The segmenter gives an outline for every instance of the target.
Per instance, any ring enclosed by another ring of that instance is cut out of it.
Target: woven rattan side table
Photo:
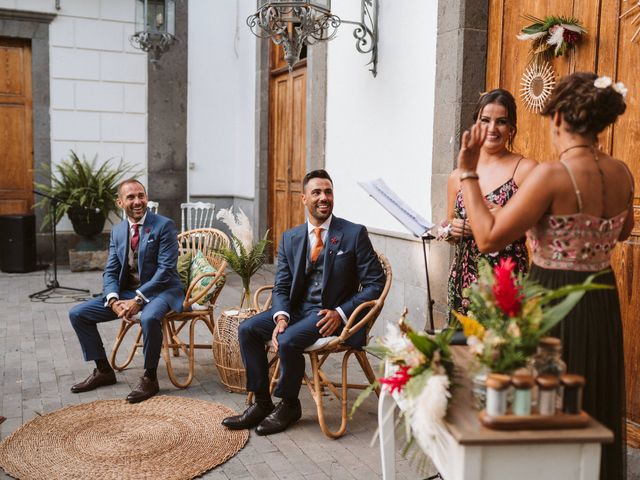
[[[213,338],[213,352],[214,360],[222,381],[227,390],[237,393],[246,393],[246,375],[240,352],[238,337],[238,328],[240,323],[258,313],[253,309],[231,309],[222,312],[217,320],[215,324]]]

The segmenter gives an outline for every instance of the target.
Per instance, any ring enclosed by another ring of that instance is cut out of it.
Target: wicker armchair
[[[212,349],[211,342],[204,344],[195,344],[195,328],[198,321],[203,322],[213,336],[214,322],[214,310],[216,302],[222,288],[218,288],[205,307],[196,303],[211,291],[223,276],[226,265],[226,261],[221,258],[217,251],[220,247],[228,247],[230,243],[228,237],[221,231],[211,228],[203,228],[187,231],[178,235],[178,242],[181,253],[191,252],[194,256],[198,251],[202,252],[212,266],[216,269],[216,273],[207,273],[200,276],[191,281],[183,303],[183,313],[170,312],[164,318],[162,324],[163,337],[162,354],[166,364],[169,378],[174,385],[179,388],[187,388],[192,381],[194,373],[194,349]],[[137,349],[143,346],[141,341],[142,329],[138,329],[133,345],[126,359],[121,364],[118,360],[117,354],[127,333],[135,323],[139,324],[139,319],[134,319],[133,323],[122,320],[110,357],[110,363],[115,370],[120,371],[124,369],[131,363]],[[173,367],[171,356],[178,357],[181,351],[185,354],[188,364],[188,372],[185,380],[180,380]],[[199,292],[196,296],[192,296],[193,287],[204,277],[214,277],[207,288]],[[180,335],[183,330],[188,331],[188,340],[182,340]]]
[[[364,328],[366,341],[368,344],[370,331],[382,309],[392,282],[392,269],[386,257],[382,254],[377,254],[386,276],[386,281],[382,292],[377,299],[365,302],[359,305],[349,318],[340,335],[322,338],[306,349],[304,353],[309,356],[311,368],[310,376],[305,373],[304,382],[308,387],[316,404],[319,426],[327,437],[335,439],[340,437],[345,433],[348,419],[348,389],[355,389],[363,390],[375,381],[375,375],[365,352],[362,348],[354,347],[345,343],[353,334]],[[326,423],[323,399],[327,387],[341,404],[341,415],[340,426],[334,430]],[[341,381],[337,382],[330,380],[322,368],[329,355],[343,353]],[[348,360],[351,355],[355,356],[369,383],[365,384],[354,384],[348,383]],[[262,311],[271,307],[271,291],[274,286],[264,286],[257,290],[254,296],[254,306]],[[275,367],[270,384],[270,390],[273,391],[278,380],[279,370],[279,358],[274,356]],[[356,319],[364,312],[367,312],[360,320]],[[250,393],[246,401],[251,402],[252,397]],[[379,389],[375,393],[379,395]]]

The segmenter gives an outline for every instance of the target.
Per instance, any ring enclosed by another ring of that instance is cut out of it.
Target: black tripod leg
[[[45,293],[55,290],[55,287],[49,287],[39,291],[31,294],[27,297],[32,298],[37,297]]]

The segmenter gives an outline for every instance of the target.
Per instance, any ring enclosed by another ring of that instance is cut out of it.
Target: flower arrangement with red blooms
[[[470,302],[468,317],[453,311],[456,317],[462,324],[468,344],[477,360],[492,372],[509,373],[526,365],[529,357],[534,354],[540,338],[544,336],[568,314],[588,290],[612,288],[609,286],[592,283],[597,274],[589,276],[583,284],[567,285],[556,290],[546,289],[527,277],[514,272],[515,265],[512,259],[503,259],[494,269],[486,262],[480,262],[478,270],[478,282],[464,291]]]
[[[450,379],[453,373],[453,360],[449,345],[455,330],[447,329],[433,337],[421,331],[414,331],[406,322],[407,308],[404,312],[398,323],[388,323],[384,337],[375,339],[366,349],[370,353],[384,360],[381,364],[381,369],[387,364],[387,373],[381,372],[378,380],[359,395],[352,408],[351,415],[375,389],[381,388],[394,396],[400,408],[407,436],[407,448],[414,446],[416,442],[427,452],[434,437],[434,432],[444,427],[443,420],[446,414],[450,393],[451,383]],[[420,456],[420,449],[413,449],[416,459]]]
[[[528,40],[532,41],[530,52],[530,58],[533,63],[540,63],[544,61],[550,61],[554,56],[559,57],[565,55],[569,50],[573,49],[582,37],[586,33],[586,29],[580,24],[579,20],[573,17],[553,16],[548,16],[542,19],[534,16],[526,14],[523,18],[534,23],[523,28],[517,38],[520,40]]]

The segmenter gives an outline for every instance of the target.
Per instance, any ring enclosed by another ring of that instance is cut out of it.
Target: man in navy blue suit
[[[247,390],[255,393],[256,402],[240,415],[225,418],[222,423],[230,429],[256,428],[256,434],[265,435],[281,432],[301,417],[301,408],[298,396],[305,369],[304,349],[316,342],[320,338],[339,334],[348,318],[360,303],[377,298],[383,290],[385,275],[370,241],[365,227],[333,216],[333,185],[329,174],[323,170],[315,170],[304,176],[302,201],[308,212],[308,221],[284,233],[278,249],[278,261],[273,292],[272,308],[241,323],[239,329],[240,348],[247,375]],[[277,406],[273,405],[269,391],[268,364],[264,343],[270,340],[280,359],[280,378],[274,394],[283,399]],[[349,339],[359,345],[364,344],[364,329]]]
[[[162,345],[161,319],[171,310],[181,312],[184,298],[184,291],[177,272],[178,249],[176,228],[173,221],[147,210],[147,195],[144,186],[136,179],[128,179],[119,184],[117,203],[124,211],[127,218],[113,228],[111,233],[108,259],[103,276],[103,296],[83,303],[72,308],[69,314],[70,321],[78,336],[86,361],[95,361],[96,367],[91,375],[81,382],[72,386],[71,391],[75,393],[89,391],[99,387],[116,383],[115,373],[109,364],[97,326],[98,323],[120,318],[130,322],[139,311],[143,335],[144,373],[138,384],[127,397],[129,403],[141,402],[155,395],[159,390],[156,372]]]

